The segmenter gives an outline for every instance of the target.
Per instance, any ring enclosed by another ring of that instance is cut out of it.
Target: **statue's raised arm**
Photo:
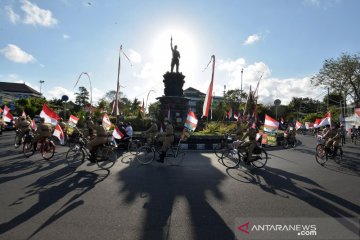
[[[177,46],[176,44],[173,48],[172,41],[172,35],[171,38],[171,42],[170,44],[172,52],[171,70],[172,73],[173,71],[173,69],[176,64],[176,71],[178,74],[179,66],[179,62],[180,54],[178,50],[177,52]]]

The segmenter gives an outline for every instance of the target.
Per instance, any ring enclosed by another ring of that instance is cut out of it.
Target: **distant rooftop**
[[[38,95],[40,95],[42,94],[32,88],[28,86],[24,83],[14,83],[4,82],[0,82],[0,89],[1,91],[10,92],[17,92],[26,93],[30,93]]]

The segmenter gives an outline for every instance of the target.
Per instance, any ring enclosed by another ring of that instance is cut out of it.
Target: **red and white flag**
[[[321,119],[319,118],[317,118],[314,123],[314,128],[317,128],[321,126],[319,126],[321,122]]]
[[[26,114],[24,110],[22,113],[23,118],[24,117],[26,117]]]
[[[142,104],[142,105],[140,109],[141,112],[144,113],[145,113],[144,98]]]
[[[295,128],[297,130],[303,125],[298,121],[296,121]]]
[[[13,120],[13,116],[10,112],[6,112],[8,113],[3,115],[3,120],[6,122],[12,122]]]
[[[238,114],[236,113],[234,113],[234,117],[233,115],[234,119],[238,120],[239,118]]]
[[[57,124],[53,133],[53,136],[57,137],[62,145],[63,143],[64,145],[64,134],[62,130],[62,129],[59,124]]]
[[[109,118],[107,114],[108,113],[105,113],[102,120],[102,125],[106,128],[104,129],[109,130],[111,126],[111,123]]]
[[[0,107],[0,113],[4,112],[3,111],[2,107],[1,109]]]
[[[122,139],[124,136],[124,134],[120,131],[118,127],[116,126],[113,132],[112,136],[116,139]]]
[[[322,126],[330,125],[331,127],[331,116],[330,112],[327,112],[321,120],[320,125],[319,123],[320,128]]]
[[[4,111],[3,110],[4,113],[2,114],[7,115],[8,112],[10,112],[10,108],[8,108],[5,104]]]
[[[57,121],[59,120],[59,117],[55,111],[54,111],[50,108],[44,103],[43,106],[43,108],[40,114],[40,118],[41,117],[45,119],[45,123],[49,123],[53,125],[57,125]]]
[[[37,126],[34,120],[32,120],[31,123],[31,127],[35,132],[37,130]]]
[[[69,120],[70,121],[68,121],[70,125],[75,126],[76,126],[79,119],[80,118],[75,117],[77,116],[71,115],[70,114]]]
[[[229,119],[231,119],[233,114],[232,108],[231,107],[227,113],[228,120]]]
[[[358,117],[360,117],[360,108],[355,108],[354,111],[355,115]]]
[[[310,122],[305,122],[305,125],[306,129],[312,129],[314,126],[314,124]]]
[[[213,62],[212,71],[212,75],[210,84],[206,94],[204,102],[203,109],[202,117],[208,117],[209,110],[211,106],[212,99],[213,87],[214,77],[215,61],[215,57],[213,54],[212,57],[211,56]]]
[[[193,113],[195,112],[189,111],[187,117],[186,121],[185,122],[184,127],[192,131],[194,131],[195,130],[197,126],[198,120],[195,114]]]
[[[265,131],[270,132],[278,129],[279,125],[279,122],[267,115],[265,115],[264,130]]]

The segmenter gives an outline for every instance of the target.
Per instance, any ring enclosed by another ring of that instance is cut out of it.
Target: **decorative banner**
[[[276,139],[277,139],[276,135],[274,135],[268,134],[267,137],[267,145],[270,146],[277,146],[277,142]]]
[[[210,84],[205,97],[203,108],[203,112],[202,117],[206,116],[207,117],[208,117],[208,113],[211,105],[212,100],[213,86],[214,79],[215,61],[215,55],[213,55],[212,54],[211,59],[208,65],[208,67],[212,60],[213,62],[212,71],[212,75]],[[207,68],[206,66],[205,70]]]
[[[107,114],[105,113],[102,121],[102,125],[104,126],[106,130],[109,130],[111,126],[111,123],[109,118]]]
[[[300,122],[296,121],[295,128],[297,131],[302,125]]]
[[[319,127],[329,125],[331,126],[331,114],[332,113],[328,112],[324,115],[324,118],[322,118],[320,123],[319,126]]]
[[[321,119],[317,118],[314,123],[314,128],[318,128],[321,126],[319,126],[321,122]]]

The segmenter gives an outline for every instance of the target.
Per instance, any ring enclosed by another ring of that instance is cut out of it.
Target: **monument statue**
[[[172,55],[171,68],[171,72],[173,72],[174,65],[176,65],[176,73],[178,73],[179,67],[179,62],[180,54],[178,50],[177,51],[177,46],[176,44],[173,48],[172,39],[172,35],[171,37],[171,42],[170,46],[171,44]]]

